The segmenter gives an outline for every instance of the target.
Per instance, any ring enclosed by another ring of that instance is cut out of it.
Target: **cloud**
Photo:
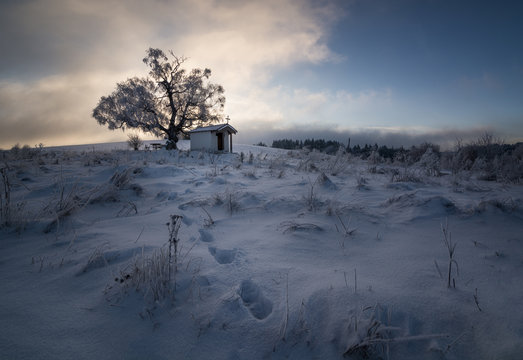
[[[302,62],[317,63],[335,59],[339,56],[331,52],[326,43],[329,26],[340,17],[335,6],[327,2],[321,5],[313,5],[312,1],[273,0],[261,1],[175,0],[154,0],[146,2],[135,0],[123,2],[119,0],[94,0],[89,2],[78,0],[37,0],[33,1],[10,2],[2,5],[1,16],[3,33],[8,35],[1,38],[2,48],[10,49],[0,60],[0,69],[16,69],[18,74],[25,72],[44,72],[53,73],[74,72],[78,70],[103,71],[134,70],[140,65],[145,49],[150,46],[174,50],[176,54],[189,56],[193,64],[200,66],[211,66],[224,79],[242,79],[246,81],[263,78],[268,67],[280,67]]]
[[[183,48],[191,48],[194,52],[191,56],[212,62],[221,63],[228,67],[233,64],[233,68],[274,66],[283,67],[299,62],[318,63],[338,57],[326,46],[327,30],[329,22],[335,21],[338,16],[335,8],[327,3],[322,7],[315,7],[306,1],[290,1],[269,0],[263,1],[234,1],[230,2],[202,1],[197,13],[190,17],[196,19],[196,30],[178,40],[178,45]]]
[[[95,77],[90,74],[77,74],[75,75],[46,77],[32,82],[0,82],[0,116],[2,128],[0,135],[0,147],[8,147],[17,143],[33,145],[41,142],[47,145],[110,141],[119,138],[113,133],[104,130],[90,116],[93,106],[93,96],[109,76]]]
[[[18,142],[43,142],[49,144],[114,138],[116,134],[105,133],[91,117],[91,112],[100,97],[110,92],[117,82],[136,75],[145,75],[147,70],[141,61],[148,46],[174,50],[176,54],[189,56],[188,66],[209,67],[213,70],[213,81],[225,86],[228,102],[225,110],[238,119],[255,117],[275,121],[283,118],[285,110],[271,102],[278,90],[266,87],[275,69],[284,68],[297,63],[318,63],[332,61],[339,61],[340,57],[329,49],[327,42],[330,26],[339,19],[340,12],[333,3],[326,2],[281,0],[256,1],[180,0],[127,1],[111,0],[34,0],[36,1],[2,2],[0,6],[0,33],[7,35],[0,37],[0,47],[7,50],[0,59],[0,122],[3,131],[0,137],[0,146],[6,147]]]
[[[231,113],[231,117],[240,129],[245,125],[247,129],[256,126],[263,128],[265,123],[268,127],[283,129],[292,127],[315,128],[320,124],[325,128],[329,128],[347,131],[368,128],[370,123],[383,126],[390,125],[391,120],[383,117],[382,113],[392,112],[389,110],[394,107],[393,94],[390,89],[375,90],[370,89],[353,93],[345,91],[332,92],[328,90],[314,91],[303,88],[294,89],[281,86],[276,86],[269,88],[251,90],[245,93],[244,97],[249,97],[247,101],[243,101],[244,108],[238,109],[238,104],[232,104],[231,109],[240,111]],[[255,104],[253,108],[249,107]]]

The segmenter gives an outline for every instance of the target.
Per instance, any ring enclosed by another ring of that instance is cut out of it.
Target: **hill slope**
[[[523,351],[523,289],[523,220],[521,186],[492,183],[450,176],[426,177],[420,169],[411,168],[418,182],[393,182],[394,165],[372,165],[344,154],[337,156],[237,145],[238,153],[221,155],[191,152],[47,149],[30,159],[6,161],[10,185],[10,225],[1,229],[0,358],[8,358],[108,358],[209,359],[282,358],[300,359],[331,358],[465,359],[518,359]],[[169,259],[169,223],[172,215],[183,215],[176,243],[178,252]],[[448,289],[449,250],[444,242],[443,228],[455,246]]]

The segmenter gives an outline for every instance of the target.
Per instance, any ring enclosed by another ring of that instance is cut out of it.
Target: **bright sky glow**
[[[344,139],[355,134],[370,142],[405,141],[453,141],[456,137],[469,138],[488,130],[510,142],[523,140],[523,4],[519,1],[485,2],[480,1],[384,0],[351,1],[289,0],[250,1],[230,0],[170,0],[140,1],[25,0],[0,2],[0,147],[8,148],[16,143],[54,145],[125,140],[127,135],[99,126],[90,115],[100,97],[110,93],[118,82],[128,77],[145,75],[147,69],[141,61],[148,47],[157,47],[189,57],[188,67],[209,67],[213,70],[212,81],[224,86],[227,100],[225,112],[239,131],[238,141],[248,143],[282,138],[334,136]]]

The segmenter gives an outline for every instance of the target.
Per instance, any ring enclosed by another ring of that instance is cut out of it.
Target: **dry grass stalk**
[[[172,277],[171,275],[173,266],[173,259],[174,261],[174,275],[175,277],[177,272],[178,258],[178,245],[179,241],[178,236],[178,232],[181,225],[181,221],[183,217],[179,215],[171,215],[171,221],[167,225],[169,229],[169,273],[168,280],[171,281]],[[175,289],[176,287],[176,279],[174,279],[175,283]]]
[[[457,243],[453,243],[452,239],[451,234],[448,227],[448,219],[446,219],[445,225],[441,224],[441,228],[443,235],[443,240],[446,247],[448,251],[449,259],[448,270],[447,287],[450,288],[451,286],[451,279],[455,289],[455,280],[452,276],[452,265],[454,264],[456,268],[457,275],[459,275],[459,269],[457,261],[454,258],[455,250]]]
[[[10,218],[10,209],[11,205],[10,202],[11,186],[9,180],[8,171],[9,169],[6,163],[5,167],[0,168],[0,172],[2,177],[2,182],[3,188],[0,194],[0,226],[6,225],[8,227]]]

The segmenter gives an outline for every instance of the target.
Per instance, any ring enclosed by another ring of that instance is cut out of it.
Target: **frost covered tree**
[[[107,96],[103,96],[93,111],[93,116],[100,125],[107,125],[109,129],[139,129],[167,139],[167,149],[176,149],[179,134],[185,134],[194,127],[209,123],[221,121],[225,100],[223,87],[210,82],[211,69],[194,69],[188,72],[181,67],[187,58],[177,56],[170,50],[170,58],[160,49],[149,48],[143,61],[150,69],[148,77],[140,78],[134,77],[117,84],[115,91]]]

